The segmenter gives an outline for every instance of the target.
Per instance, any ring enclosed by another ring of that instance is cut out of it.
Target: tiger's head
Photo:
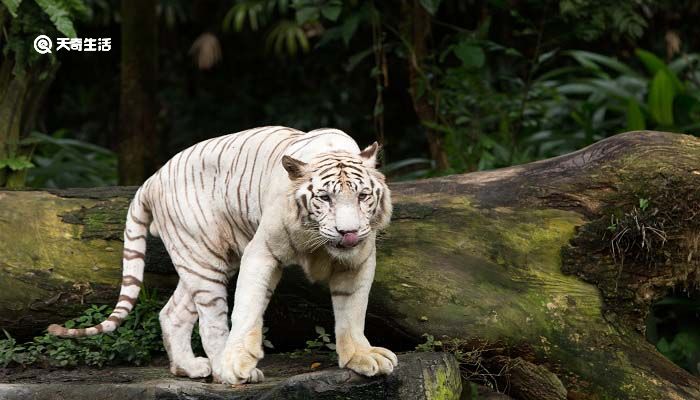
[[[389,223],[392,211],[390,191],[385,182],[385,177],[375,167],[379,146],[376,142],[356,155],[342,150],[319,154],[307,163],[288,156],[283,157],[282,163],[292,182],[293,196],[298,208],[298,217],[306,229],[314,232],[316,238],[315,245],[324,245],[331,255],[341,258],[351,255],[356,247],[376,232],[386,227]]]

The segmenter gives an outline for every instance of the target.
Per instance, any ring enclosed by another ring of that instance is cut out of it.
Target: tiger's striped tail
[[[48,327],[48,332],[53,335],[63,337],[77,337],[90,336],[116,330],[134,307],[141,288],[144,273],[147,231],[152,218],[151,213],[142,199],[143,185],[137,192],[130,205],[127,215],[124,234],[123,269],[123,278],[119,297],[114,310],[108,318],[100,323],[89,328],[69,329],[59,325],[53,324]]]

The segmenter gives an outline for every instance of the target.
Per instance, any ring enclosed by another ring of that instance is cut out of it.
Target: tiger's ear
[[[363,158],[364,164],[370,167],[375,167],[377,160],[377,156],[381,146],[375,141],[374,143],[366,148],[360,152],[360,157]]]
[[[289,156],[284,155],[282,159],[282,164],[284,168],[288,173],[291,180],[295,180],[300,178],[304,176],[307,164],[304,162]]]

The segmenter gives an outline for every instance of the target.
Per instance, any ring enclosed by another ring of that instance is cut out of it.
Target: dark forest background
[[[106,0],[3,0],[0,13],[2,55],[0,121],[0,184],[7,186],[94,186],[121,183],[138,184],[174,154],[200,140],[261,125],[285,125],[305,130],[329,126],[349,131],[362,146],[377,139],[385,145],[384,169],[393,180],[495,168],[563,154],[625,130],[652,129],[692,133],[700,126],[700,94],[697,56],[700,4],[694,1],[504,0],[456,1],[422,0],[387,1],[285,0],[110,1]],[[30,45],[39,32],[52,38],[75,35],[88,38],[112,37],[112,51],[92,53],[60,50],[49,55],[36,54]]]
[[[335,126],[353,135],[362,147],[378,139],[384,146],[382,168],[392,181],[496,168],[564,154],[625,130],[648,129],[694,134],[700,131],[700,2],[689,0],[463,0],[340,1],[333,0],[0,0],[0,187],[64,187],[139,184],[175,153],[201,140],[262,125],[285,125],[304,130]],[[700,330],[696,316],[700,301],[670,298],[659,304],[649,328],[650,339],[664,353],[696,374],[700,353]],[[112,38],[110,52],[57,51],[41,56],[31,46],[38,34],[56,37]]]

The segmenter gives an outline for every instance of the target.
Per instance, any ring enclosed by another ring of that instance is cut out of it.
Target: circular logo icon
[[[44,54],[51,53],[52,43],[51,39],[45,35],[40,35],[35,38],[34,43],[34,48],[37,53]]]

